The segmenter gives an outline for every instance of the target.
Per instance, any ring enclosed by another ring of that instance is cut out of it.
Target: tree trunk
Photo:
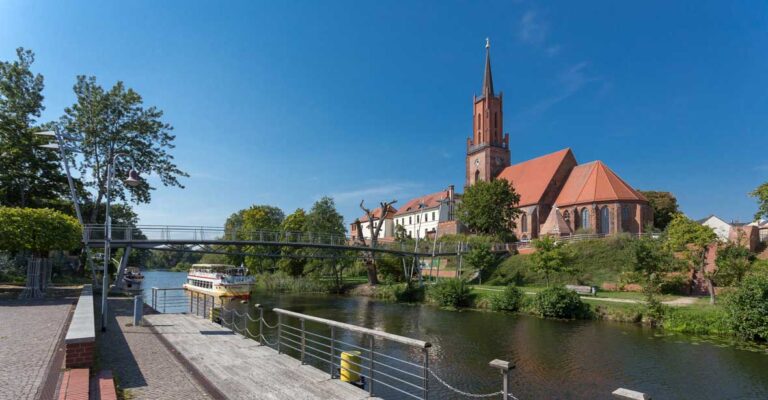
[[[368,279],[369,284],[373,286],[379,284],[378,278],[377,275],[377,270],[375,262],[371,256],[371,260],[366,260],[367,273]]]
[[[103,198],[103,194],[100,190],[99,192],[94,203],[88,223],[92,224],[96,224],[98,222],[96,221],[98,216],[99,206]],[[106,220],[105,223],[106,225]]]
[[[710,296],[710,304],[713,305],[716,303],[715,290],[713,282],[711,278],[706,278],[708,289]]]

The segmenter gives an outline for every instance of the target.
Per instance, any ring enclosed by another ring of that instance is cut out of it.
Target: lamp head
[[[136,170],[132,168],[129,172],[128,174],[128,178],[124,181],[127,185],[131,187],[135,187],[141,184],[142,180],[139,174]]]

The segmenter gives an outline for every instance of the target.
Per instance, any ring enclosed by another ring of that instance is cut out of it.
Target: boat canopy
[[[245,268],[232,265],[224,264],[194,264],[190,269],[190,271],[204,272],[209,273],[222,273],[230,275],[245,275]]]

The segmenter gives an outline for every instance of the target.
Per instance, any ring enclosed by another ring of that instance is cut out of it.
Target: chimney
[[[454,192],[455,188],[453,184],[452,184],[448,186],[448,199],[451,201],[455,200],[454,199]]]

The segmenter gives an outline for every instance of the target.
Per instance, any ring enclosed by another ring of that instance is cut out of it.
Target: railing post
[[[301,362],[302,366],[304,364],[305,356],[306,341],[305,324],[305,320],[301,318],[300,322],[301,326]]]
[[[166,313],[167,295],[167,290],[163,290],[164,297],[163,302],[163,313]]]
[[[497,369],[501,372],[503,381],[502,383],[503,387],[502,398],[504,400],[508,400],[509,396],[508,379],[510,364],[508,361],[498,360],[500,359],[494,359],[488,364],[493,368]],[[511,367],[514,368],[514,366]]]
[[[259,312],[259,335],[258,342],[259,340],[259,345],[263,345],[264,336],[263,333],[263,324],[264,320],[263,315],[263,308],[260,304],[256,304],[256,308],[258,308]]]
[[[369,376],[370,380],[369,385],[369,394],[372,398],[373,395],[374,371],[374,337],[371,335],[369,335]]]
[[[204,299],[204,305],[203,314],[203,318],[207,318],[207,297],[208,297],[207,295],[203,295]]]
[[[192,314],[193,298],[192,294],[195,292],[190,292],[190,296],[189,309],[189,313]]]
[[[424,381],[423,398],[426,400],[428,399],[429,389],[429,361],[428,348],[425,347],[423,350],[424,359],[423,364],[423,377]]]
[[[335,327],[331,325],[330,347],[330,363],[329,372],[332,380],[334,377],[334,365],[335,359],[334,361],[335,351]]]
[[[278,319],[277,334],[278,332],[277,339],[277,348],[278,354],[281,354],[281,342],[282,334],[281,336],[282,330],[282,314],[278,313]]]

